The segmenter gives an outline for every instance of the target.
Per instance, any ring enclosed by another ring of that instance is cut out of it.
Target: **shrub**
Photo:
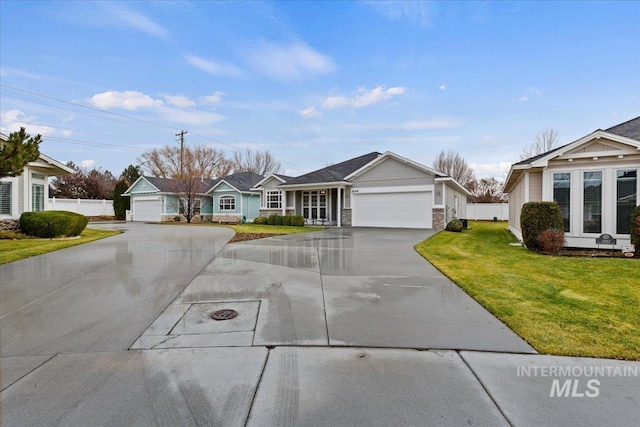
[[[129,188],[129,184],[124,180],[119,180],[115,186],[113,198],[113,203],[114,211],[115,215],[118,220],[124,220],[126,216],[126,210],[130,210],[130,197],[121,195]]]
[[[524,245],[529,249],[537,252],[542,250],[541,244],[538,240],[538,236],[545,230],[562,230],[564,226],[561,212],[557,203],[553,202],[531,202],[523,204],[520,221]]]
[[[31,237],[19,232],[11,231],[0,231],[0,240],[18,240],[27,239],[31,238]]]
[[[279,226],[283,225],[282,216],[278,215],[276,215],[274,225]]]
[[[20,220],[20,226],[25,234],[42,238],[50,238],[62,236],[68,236],[68,237],[80,235],[88,223],[88,218],[83,215],[71,212],[63,211],[41,211],[39,212],[26,212],[21,215]]]
[[[267,225],[275,225],[276,217],[279,215],[275,214],[271,214],[273,215],[269,215],[267,219]]]
[[[292,216],[288,215],[287,215],[283,217],[282,218],[282,225],[286,226],[290,226],[291,224],[291,220]]]
[[[542,232],[538,237],[538,241],[540,245],[542,251],[553,254],[559,253],[561,249],[565,246],[565,234],[564,230],[558,229],[549,229]]]
[[[637,205],[632,212],[631,217],[630,231],[631,237],[630,235],[631,242],[635,248],[635,256],[640,258],[640,205]]]
[[[448,222],[445,228],[445,230],[455,232],[461,232],[463,228],[463,223],[459,220],[454,218]]]
[[[253,221],[254,224],[261,225],[266,225],[267,223],[267,217],[256,217]]]
[[[295,216],[291,216],[291,226],[298,226],[303,227],[305,224],[305,218],[301,215],[293,215]]]

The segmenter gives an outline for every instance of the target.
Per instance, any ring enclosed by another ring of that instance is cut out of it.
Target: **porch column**
[[[337,227],[341,227],[341,221],[342,211],[341,213],[342,207],[342,190],[339,186],[337,189],[338,192],[337,197]]]
[[[285,190],[281,190],[281,200],[282,216],[285,216],[286,214],[287,198],[286,200],[287,191]]]

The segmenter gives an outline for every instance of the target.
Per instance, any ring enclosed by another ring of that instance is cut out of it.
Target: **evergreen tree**
[[[37,135],[33,137],[26,133],[25,127],[21,127],[19,131],[11,133],[7,141],[0,142],[0,178],[5,177],[14,177],[22,174],[25,166],[30,162],[37,160],[40,156],[39,147],[41,140],[41,135]]]

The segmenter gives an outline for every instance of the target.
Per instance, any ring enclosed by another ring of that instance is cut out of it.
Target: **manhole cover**
[[[211,318],[215,320],[221,321],[224,320],[229,320],[235,318],[238,314],[238,312],[234,310],[230,309],[223,309],[217,311],[212,314],[211,313]]]

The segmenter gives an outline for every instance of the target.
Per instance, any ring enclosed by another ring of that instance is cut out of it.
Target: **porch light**
[[[573,162],[574,159],[573,158],[569,158],[568,160],[569,162]]]
[[[321,189],[320,194],[326,194],[326,190],[322,190]]]
[[[600,158],[596,156],[595,157],[594,155],[593,160],[597,160]]]

